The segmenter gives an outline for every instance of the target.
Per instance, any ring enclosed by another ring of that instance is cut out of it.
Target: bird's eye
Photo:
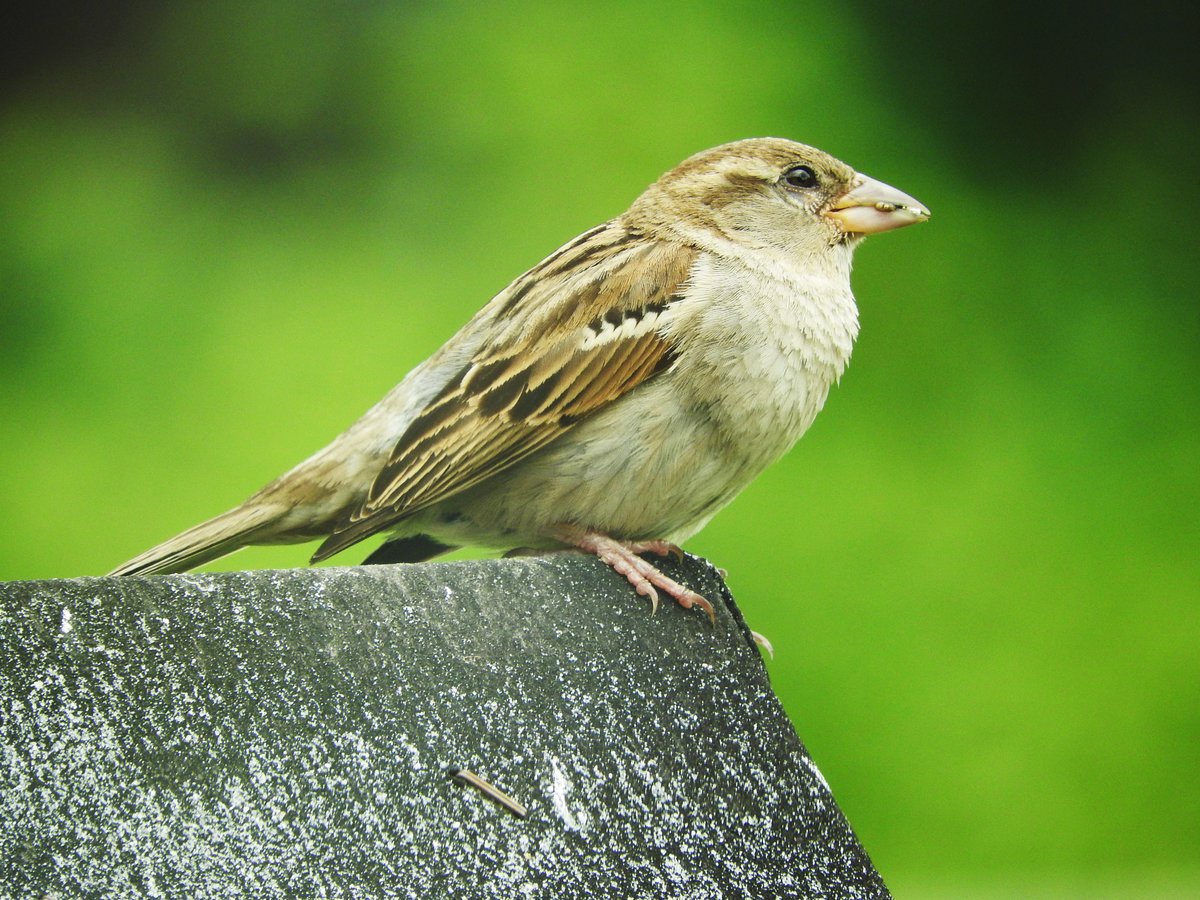
[[[817,186],[818,180],[816,175],[811,167],[804,165],[798,165],[789,169],[784,173],[783,178],[784,182],[790,187],[797,188],[811,188]]]

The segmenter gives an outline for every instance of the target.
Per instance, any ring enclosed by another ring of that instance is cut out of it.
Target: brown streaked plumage
[[[623,215],[581,234],[515,280],[442,347],[336,440],[234,509],[151,549],[117,569],[114,574],[183,571],[251,543],[283,543],[325,538],[312,559],[322,560],[377,532],[390,535],[368,561],[417,561],[461,544],[533,550],[573,547],[597,554],[652,600],[661,589],[685,606],[712,607],[703,598],[673,582],[636,554],[672,551],[803,433],[844,368],[857,330],[857,313],[849,287],[850,256],[861,235],[923,221],[929,212],[904,194],[863,176],[823,152],[783,139],[739,141],[692,156],[651,185]]]
[[[520,461],[565,432],[591,412],[617,399],[671,363],[670,345],[650,325],[684,281],[694,253],[666,254],[661,244],[641,246],[616,275],[587,282],[574,295],[555,299],[559,318],[543,322],[537,356],[516,342],[520,335],[487,347],[419,414],[400,439],[348,524],[328,538],[314,555],[314,562],[324,559],[395,521],[474,485]],[[517,289],[530,317],[540,296],[518,282]],[[603,339],[628,321],[634,323],[628,340]],[[584,256],[576,249],[575,257],[562,263],[577,272]],[[512,319],[523,317],[519,303],[508,307]],[[605,315],[586,320],[589,310],[606,309]],[[585,254],[595,264],[598,252]]]

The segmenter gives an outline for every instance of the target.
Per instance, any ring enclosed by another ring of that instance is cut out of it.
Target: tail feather
[[[379,531],[382,526],[374,517],[368,517],[334,531],[326,537],[311,557],[310,562],[315,564],[328,558]]]
[[[189,529],[133,558],[108,574],[117,576],[176,573],[186,571],[226,555],[255,542],[262,542],[265,535],[279,518],[280,510],[269,507],[258,506],[235,508]]]

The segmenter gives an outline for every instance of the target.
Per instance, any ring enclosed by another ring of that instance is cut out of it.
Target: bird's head
[[[930,213],[922,203],[894,188],[859,173],[837,159],[813,147],[776,137],[737,141],[696,154],[662,176],[642,194],[627,214],[631,223],[654,229],[667,228],[693,237],[711,233],[752,249],[766,248],[802,256],[827,252],[830,247],[852,245],[864,235],[899,228],[929,219]]]

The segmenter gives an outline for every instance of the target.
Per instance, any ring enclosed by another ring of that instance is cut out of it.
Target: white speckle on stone
[[[702,626],[668,605],[654,618],[595,560],[559,558],[138,579],[87,579],[0,585],[0,678],[0,765],[11,789],[0,790],[0,858],[10,843],[22,848],[25,866],[0,865],[0,897],[140,896],[145,897],[476,897],[485,900],[622,896],[704,900],[725,896],[888,897],[835,806],[737,629]],[[524,821],[447,786],[446,768],[473,764],[532,808]],[[45,641],[57,613],[63,637]]]
[[[573,789],[573,784],[562,769],[557,759],[550,757],[551,771],[551,798],[553,807],[556,813],[570,831],[582,832],[586,829],[587,819],[586,812],[581,810],[577,813],[571,809],[567,799],[567,794]]]
[[[826,791],[832,794],[831,788],[821,772],[811,758],[806,757],[802,757],[803,763],[820,783]]]
[[[673,855],[668,855],[663,862],[663,874],[669,881],[677,885],[681,885],[687,882],[688,878],[688,870],[677,857]]]

